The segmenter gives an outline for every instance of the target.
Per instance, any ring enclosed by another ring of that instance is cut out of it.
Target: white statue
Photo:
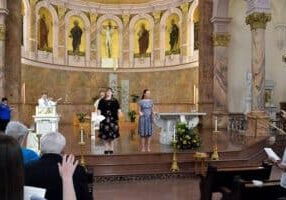
[[[112,56],[112,36],[114,31],[112,30],[117,28],[115,27],[117,26],[112,26],[111,22],[109,21],[107,26],[104,27],[103,31],[102,31],[105,36],[105,44],[107,51],[108,58],[111,58]]]

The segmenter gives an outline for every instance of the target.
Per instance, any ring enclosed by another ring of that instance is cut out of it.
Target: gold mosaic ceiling
[[[108,4],[135,4],[146,3],[151,2],[156,0],[84,0],[84,1],[97,3]]]

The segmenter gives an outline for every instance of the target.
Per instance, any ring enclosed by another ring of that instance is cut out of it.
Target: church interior
[[[284,175],[286,168],[286,154],[283,155],[286,142],[286,92],[285,88],[286,66],[286,13],[282,12],[286,6],[286,0],[12,0],[0,0],[0,98],[6,97],[11,108],[9,121],[19,121],[29,129],[24,147],[37,153],[40,157],[45,155],[44,137],[51,132],[60,132],[65,138],[64,154],[73,154],[88,176],[88,191],[94,200],[139,200],[143,199],[182,200],[190,199],[195,200],[286,199],[286,179]],[[104,123],[109,123],[109,109],[105,114],[104,110],[108,105],[108,90],[112,93],[111,99],[118,104],[115,122],[119,134],[108,140],[104,134],[107,129]],[[151,103],[150,123],[145,116],[146,101]],[[51,104],[41,106],[41,98],[48,98]],[[77,199],[86,199],[78,196],[76,182],[73,178]],[[145,136],[146,128],[150,124],[150,135]],[[272,149],[281,158],[273,159]],[[104,96],[100,98],[100,92],[105,92]],[[0,104],[0,126],[2,113]],[[44,186],[32,184],[35,188]]]

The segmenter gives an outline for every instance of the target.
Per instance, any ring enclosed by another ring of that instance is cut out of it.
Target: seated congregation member
[[[23,200],[24,175],[24,169],[23,158],[20,146],[18,142],[13,138],[9,136],[0,134],[0,181],[0,200]]]
[[[58,168],[58,164],[62,162],[62,158],[61,154],[66,144],[65,137],[61,134],[57,132],[53,132],[45,134],[41,138],[40,143],[41,147],[42,155],[40,159],[29,163],[25,166],[25,184],[28,186],[32,186],[37,187],[46,188],[47,190],[45,197],[49,200],[61,200],[63,199],[62,195],[63,189],[61,178]],[[76,195],[76,200],[87,200],[92,199],[89,195],[88,190],[87,175],[85,170],[82,166],[77,166],[74,173],[73,178],[74,187]]]
[[[24,146],[26,138],[29,132],[27,127],[21,123],[17,121],[12,121],[8,123],[8,124],[5,131],[5,134],[10,136],[17,140],[18,142],[22,147],[22,152],[24,161],[24,165],[25,164],[33,160],[38,160],[39,158],[38,154],[32,150],[30,149],[25,148]]]

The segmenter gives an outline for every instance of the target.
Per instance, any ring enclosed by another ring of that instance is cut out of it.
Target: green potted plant
[[[139,97],[139,96],[135,94],[131,94],[133,95],[130,95],[133,103],[136,103],[138,101]]]
[[[180,149],[196,149],[200,147],[201,141],[198,130],[197,128],[188,128],[187,124],[182,122],[178,122],[176,125],[176,132],[177,148]]]
[[[128,112],[128,116],[131,122],[135,122],[136,118],[136,112],[133,110],[132,110]]]
[[[78,115],[77,116],[79,123],[84,123],[87,117],[87,113],[81,112],[76,114]]]

